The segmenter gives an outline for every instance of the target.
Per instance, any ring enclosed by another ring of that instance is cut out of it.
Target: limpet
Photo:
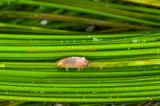
[[[84,57],[67,57],[69,58],[65,58],[60,60],[56,63],[57,66],[65,68],[84,68],[88,66],[89,65],[89,61]]]

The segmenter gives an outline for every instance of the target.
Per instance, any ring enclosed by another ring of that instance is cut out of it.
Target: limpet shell
[[[56,63],[57,66],[65,68],[84,68],[88,66],[89,65],[89,61],[84,57],[67,57],[69,58],[65,58],[60,60]]]

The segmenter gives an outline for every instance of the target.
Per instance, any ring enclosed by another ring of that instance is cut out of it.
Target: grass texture
[[[57,103],[57,102],[63,105],[80,106],[93,106],[102,105],[127,106],[140,103],[144,106],[158,106],[160,97],[160,60],[159,56],[160,50],[160,33],[159,29],[160,25],[160,14],[158,2],[157,0],[104,0],[102,1],[86,0],[8,0],[0,0],[0,82],[0,106],[6,106],[10,105],[15,106],[36,106],[34,105],[42,106],[46,105],[49,106]],[[86,57],[90,62],[90,66],[82,69],[74,69],[60,68],[56,66],[56,62],[61,59],[73,56]]]

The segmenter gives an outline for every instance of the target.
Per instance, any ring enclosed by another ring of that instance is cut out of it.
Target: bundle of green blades
[[[0,101],[0,106],[37,106],[100,106],[104,105],[109,106],[158,106],[160,103],[160,54],[160,29],[160,1],[156,0],[74,0],[0,0]],[[84,68],[64,68],[56,66],[56,62],[67,57],[84,57],[90,62],[88,67]]]

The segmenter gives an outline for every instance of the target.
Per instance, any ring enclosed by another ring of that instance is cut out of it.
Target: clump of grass
[[[158,6],[154,4],[156,1],[151,4],[145,1],[127,0],[122,0],[119,2],[112,0],[108,1],[108,0],[99,1],[83,0],[78,1],[74,0],[53,0],[1,0],[0,3],[1,16],[0,25],[0,82],[0,102],[4,105],[11,105],[15,106],[22,105],[43,105],[39,102],[46,102],[46,105],[50,105],[58,102],[64,105],[84,105],[83,103],[88,103],[85,105],[98,105],[107,104],[124,105],[135,104],[146,101],[157,101],[160,99],[159,92],[160,88],[159,84],[160,64],[159,54],[160,52],[159,31],[160,21],[159,17],[160,13]],[[78,56],[87,58],[90,62],[90,66],[83,69],[67,69],[58,67],[55,63],[60,59],[73,56]],[[8,101],[13,99],[15,102]],[[156,106],[157,102],[152,104]],[[140,5],[135,3],[142,3]],[[149,7],[144,5],[151,5]]]

